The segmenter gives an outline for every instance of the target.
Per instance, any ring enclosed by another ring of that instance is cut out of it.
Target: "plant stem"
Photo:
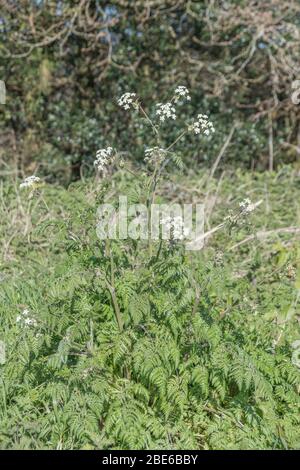
[[[187,130],[184,130],[173,142],[173,143],[168,146],[166,150],[168,151],[183,137],[187,132]]]
[[[119,305],[116,294],[115,283],[114,268],[114,264],[112,252],[109,239],[108,241],[107,239],[107,250],[109,254],[110,260],[110,282],[108,281],[106,277],[105,278],[105,282],[108,289],[110,293],[113,305],[116,318],[120,333],[124,330],[124,325]]]
[[[149,123],[157,136],[158,138],[159,136],[159,132],[158,130],[150,118],[141,105],[142,104],[139,104],[139,108],[141,112]]]

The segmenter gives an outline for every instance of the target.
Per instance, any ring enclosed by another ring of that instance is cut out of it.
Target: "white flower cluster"
[[[176,118],[176,112],[175,108],[171,102],[170,102],[163,104],[164,103],[159,103],[156,105],[157,109],[156,110],[156,114],[159,118],[161,122],[163,122],[167,119],[171,119],[175,120]]]
[[[166,216],[161,218],[161,224],[163,228],[163,234],[166,234],[167,231],[170,235],[169,238],[172,239],[177,239],[181,240],[188,237],[190,232],[190,230],[184,225],[184,221],[182,217],[183,216]]]
[[[33,188],[41,182],[41,180],[40,178],[33,175],[28,177],[20,184],[20,188]]]
[[[239,204],[240,209],[243,214],[247,214],[253,212],[255,208],[255,203],[254,205],[248,197],[241,202]]]
[[[112,147],[108,147],[105,149],[99,149],[96,154],[96,159],[94,162],[94,166],[99,170],[97,171],[102,171],[104,168],[108,163],[111,157],[113,152],[113,148]]]
[[[230,210],[228,214],[225,218],[225,222],[227,222],[232,226],[236,226],[245,224],[247,221],[249,214],[255,210],[256,206],[256,204],[252,203],[250,199],[248,198],[245,199],[239,203],[239,212],[235,213],[231,210]]]
[[[36,319],[31,316],[29,311],[28,309],[24,309],[21,314],[17,316],[16,321],[18,323],[22,326],[26,326],[24,327],[31,326],[35,327],[37,326],[37,322]]]
[[[178,86],[175,90],[175,96],[177,99],[184,98],[188,101],[192,100],[191,99],[189,92],[189,90],[184,86]]]
[[[205,114],[198,114],[197,119],[190,127],[190,130],[194,131],[196,135],[202,133],[207,136],[215,132],[214,126],[213,125],[211,121],[210,123],[208,116]]]
[[[126,110],[131,109],[129,108],[134,107],[134,103],[136,103],[136,94],[134,93],[126,92],[118,99],[118,103],[120,107],[122,107]]]
[[[151,148],[147,148],[145,151],[145,156],[144,161],[151,163],[157,163],[163,161],[166,155],[166,150],[163,149],[158,147],[155,147]]]

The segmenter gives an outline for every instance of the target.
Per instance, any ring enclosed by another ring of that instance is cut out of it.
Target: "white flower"
[[[24,324],[26,325],[33,326],[37,326],[37,323],[35,319],[33,318],[25,318],[24,320]]]
[[[242,213],[247,214],[253,212],[255,208],[255,203],[254,205],[248,197],[241,202],[239,204],[240,210],[241,208]]]
[[[33,175],[28,177],[20,184],[19,188],[33,188],[41,182],[41,180],[40,178]]]
[[[184,225],[184,221],[182,217],[182,216],[166,216],[161,218],[161,224],[163,227],[163,234],[166,234],[168,231],[170,236],[167,238],[173,239],[177,239],[181,240],[188,237],[190,232],[190,230]]]
[[[113,152],[113,148],[112,147],[108,147],[105,149],[99,149],[96,154],[96,159],[94,162],[94,166],[97,167],[98,171],[102,171],[104,168],[108,163],[111,158]]]
[[[163,122],[167,119],[171,119],[170,118],[174,120],[176,119],[176,112],[175,108],[172,104],[172,103],[169,102],[164,104],[162,103],[158,103],[157,105],[156,114],[159,118],[161,122]]]
[[[199,134],[202,133],[207,136],[215,132],[214,126],[213,125],[211,121],[210,123],[208,116],[205,114],[198,114],[197,119],[190,127],[189,130],[191,130],[195,132],[195,134]]]
[[[184,86],[178,86],[175,91],[175,93],[176,99],[183,98],[184,98],[188,101],[192,100],[191,99],[189,92],[189,90]]]
[[[120,107],[122,107],[126,110],[131,109],[129,108],[134,107],[134,105],[136,102],[136,94],[134,93],[125,92],[118,100],[118,103]]]
[[[37,326],[37,322],[36,319],[31,316],[29,311],[28,309],[24,309],[21,313],[21,314],[17,316],[16,321],[16,323],[18,323],[22,326],[31,326],[35,327]]]
[[[236,226],[245,224],[250,213],[254,211],[257,206],[257,204],[252,203],[250,199],[246,198],[238,204],[240,209],[237,213],[233,213],[231,209],[228,214],[225,218],[225,222],[227,222],[232,226]]]

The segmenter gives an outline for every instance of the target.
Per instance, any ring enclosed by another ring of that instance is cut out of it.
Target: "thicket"
[[[216,155],[233,125],[237,125],[234,135],[234,145],[229,145],[226,155],[227,162],[248,168],[263,169],[299,160],[299,107],[291,102],[292,82],[300,77],[299,64],[299,5],[298,1],[276,0],[257,1],[235,0],[214,2],[185,0],[116,1],[82,0],[77,2],[44,0],[19,2],[2,0],[0,19],[0,75],[7,85],[7,104],[0,108],[2,176],[11,171],[32,173],[37,169],[54,178],[68,182],[90,172],[92,160],[96,150],[104,146],[108,135],[111,142],[117,142],[129,149],[134,160],[142,159],[136,149],[144,137],[142,128],[136,127],[129,140],[128,128],[134,127],[123,114],[115,110],[113,101],[125,91],[137,92],[147,104],[167,95],[170,87],[180,84],[187,85],[193,92],[194,108],[212,116],[217,130],[214,142],[200,148],[187,147],[185,153],[193,164],[208,163]]]

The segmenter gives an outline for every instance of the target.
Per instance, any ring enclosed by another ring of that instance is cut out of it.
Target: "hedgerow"
[[[209,2],[189,0],[134,0],[83,0],[79,2],[50,0],[14,2],[3,0],[1,6],[0,29],[2,39],[0,47],[0,77],[6,82],[7,94],[6,106],[0,108],[0,119],[2,130],[0,158],[20,176],[38,168],[51,180],[59,180],[66,184],[90,173],[85,163],[87,158],[91,161],[96,149],[104,146],[108,135],[119,140],[125,149],[132,138],[136,144],[145,137],[141,128],[130,134],[126,130],[132,125],[125,115],[116,111],[112,120],[113,98],[126,88],[135,90],[148,103],[168,94],[170,88],[182,83],[193,90],[194,103],[201,103],[202,112],[213,115],[219,130],[213,142],[200,148],[184,147],[183,152],[192,167],[194,159],[209,166],[235,122],[234,145],[229,146],[225,161],[258,170],[296,161],[298,157],[299,107],[292,102],[293,84],[299,77],[299,6],[296,1],[282,0],[237,0]],[[133,159],[140,160],[135,145],[132,150]]]

